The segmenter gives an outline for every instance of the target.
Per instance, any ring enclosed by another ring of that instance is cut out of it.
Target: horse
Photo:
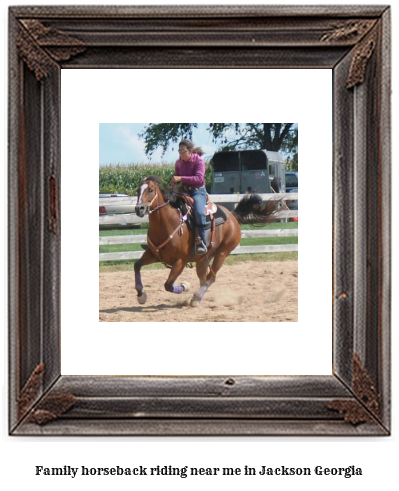
[[[216,280],[217,273],[230,253],[241,243],[241,231],[240,224],[264,224],[275,221],[275,214],[282,209],[282,200],[270,200],[264,203],[258,194],[245,195],[233,212],[219,205],[217,207],[223,216],[218,222],[224,222],[216,227],[214,223],[212,229],[207,231],[208,253],[201,255],[196,254],[194,245],[195,241],[195,234],[194,227],[190,225],[191,210],[185,194],[173,188],[162,187],[160,178],[156,176],[142,178],[139,186],[135,211],[137,215],[142,218],[147,212],[149,216],[149,225],[147,237],[147,245],[142,256],[134,265],[135,281],[138,303],[142,305],[146,303],[147,297],[141,279],[141,267],[160,262],[171,268],[169,275],[164,285],[166,291],[177,294],[189,291],[190,285],[184,282],[179,285],[174,284],[188,263],[195,263],[197,275],[201,286],[194,294],[190,303],[192,307],[198,307],[201,303],[206,292]]]

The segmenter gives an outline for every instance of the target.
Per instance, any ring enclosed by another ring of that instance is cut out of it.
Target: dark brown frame
[[[55,7],[11,7],[9,11],[9,359],[9,430],[12,435],[386,435],[390,432],[390,113],[390,8],[386,6],[328,6],[304,7],[290,6],[257,6]],[[60,69],[179,67],[202,68],[332,68],[334,78],[333,211],[333,366],[331,376],[266,377],[233,375],[205,377],[113,377],[61,376],[60,371],[60,178]]]

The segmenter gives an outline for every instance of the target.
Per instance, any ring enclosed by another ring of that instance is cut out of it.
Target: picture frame
[[[231,6],[43,6],[9,7],[9,271],[9,435],[80,435],[140,436],[160,435],[385,436],[391,434],[390,388],[391,245],[390,6]],[[111,68],[177,68],[183,65],[187,68],[324,68],[332,70],[334,79],[333,100],[333,145],[332,334],[333,338],[332,373],[328,376],[175,376],[65,376],[60,373],[60,264],[61,248],[60,69]]]

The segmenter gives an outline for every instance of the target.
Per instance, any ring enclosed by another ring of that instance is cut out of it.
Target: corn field
[[[131,164],[129,165],[109,165],[99,167],[99,193],[124,193],[130,195],[136,195],[140,181],[146,176],[155,175],[161,177],[165,185],[168,183],[174,174],[175,164]],[[209,192],[211,187],[212,179],[212,168],[210,164],[206,162],[206,186]]]

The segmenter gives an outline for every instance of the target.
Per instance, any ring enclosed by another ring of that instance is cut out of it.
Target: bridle
[[[148,207],[148,213],[151,214],[168,205],[170,202],[169,200],[165,202],[160,205],[159,205],[152,209],[150,208],[155,198],[157,198],[157,194],[155,197],[150,203]]]
[[[148,212],[150,214],[160,209],[169,204],[170,201],[169,200],[165,202],[160,205],[156,206],[155,208],[151,209],[151,207],[154,202],[158,197],[158,191],[156,190],[155,196],[153,198],[149,203],[147,206]],[[159,186],[155,185],[157,190]],[[147,180],[143,180],[143,184],[145,181]]]

